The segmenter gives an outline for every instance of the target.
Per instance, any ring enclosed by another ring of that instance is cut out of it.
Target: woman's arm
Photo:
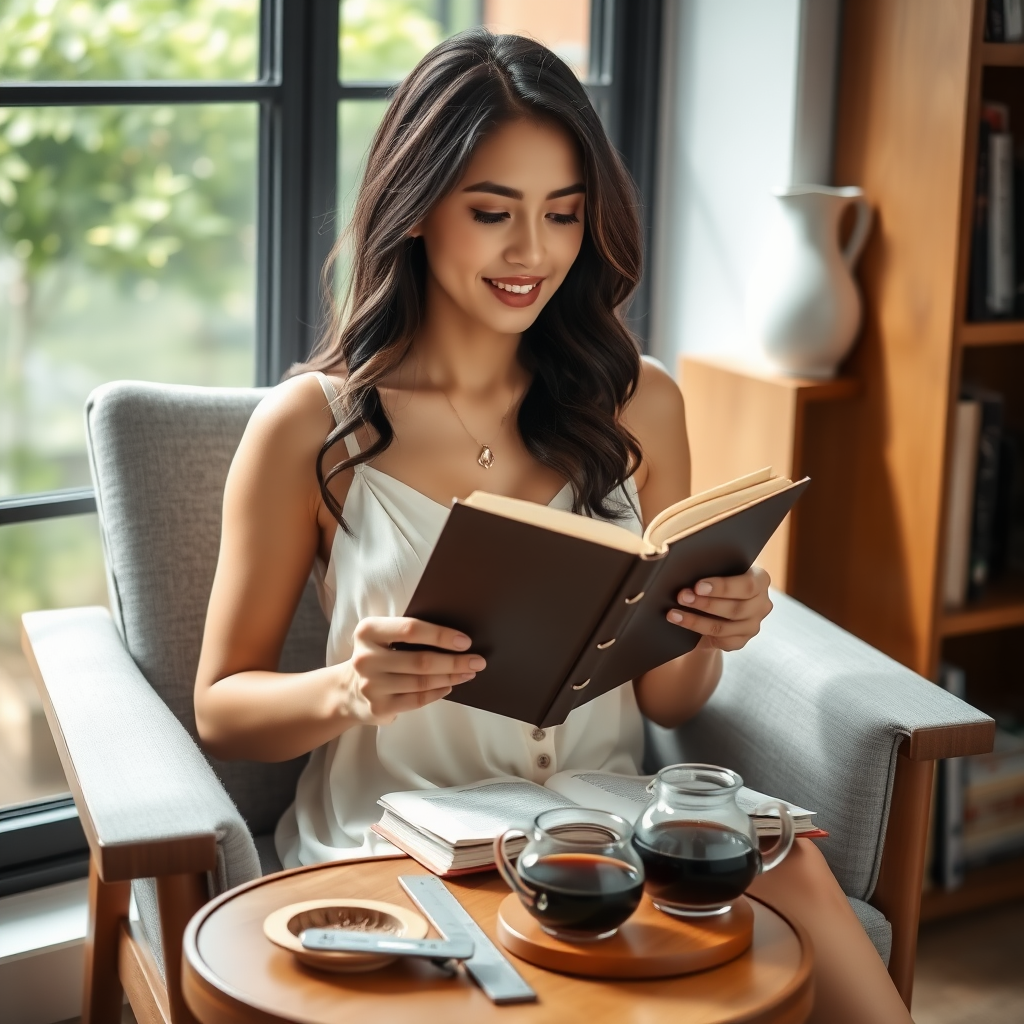
[[[678,594],[679,607],[668,612],[669,622],[703,634],[699,645],[690,653],[647,672],[633,683],[638,703],[644,715],[661,726],[673,727],[695,715],[713,693],[721,674],[721,651],[740,649],[759,629],[760,622],[771,610],[768,575],[755,566],[742,576],[705,579]],[[690,460],[682,394],[672,378],[658,365],[645,360],[638,389],[622,419],[639,441],[644,454],[637,478],[642,513],[645,524],[666,507],[690,495]],[[707,612],[715,618],[694,614],[692,608]]]
[[[347,662],[304,673],[281,673],[276,670],[289,627],[319,548],[329,549],[334,525],[322,503],[313,467],[322,442],[334,424],[314,376],[304,375],[279,386],[261,403],[249,423],[230,468],[225,489],[221,546],[209,606],[194,694],[197,727],[205,748],[217,758],[277,761],[296,757],[330,740],[354,725],[388,723],[399,713],[441,698],[456,684],[474,676],[481,658],[453,653],[470,647],[470,640],[455,631],[404,618],[363,619],[355,630],[353,655]],[[397,640],[446,648],[453,654],[394,652],[389,645]],[[335,494],[342,504],[352,476],[344,474]]]

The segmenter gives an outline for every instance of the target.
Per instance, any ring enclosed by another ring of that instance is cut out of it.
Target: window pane
[[[339,67],[342,81],[396,81],[405,76],[425,53],[444,38],[482,23],[493,31],[529,35],[543,42],[570,63],[582,79],[587,75],[589,46],[590,0],[341,0]]]
[[[336,225],[339,233],[345,231],[349,224],[365,165],[367,152],[374,133],[387,107],[387,101],[373,100],[346,100],[338,104],[338,168]],[[334,278],[337,292],[340,296],[348,282],[351,263],[350,248],[346,246],[335,269]]]
[[[104,381],[127,378],[208,385],[252,385],[255,361],[255,226],[257,123],[255,104],[174,106],[0,109],[0,496],[88,483],[82,408],[89,391]]]
[[[20,614],[33,609],[107,603],[97,517],[87,515],[0,527],[0,806],[38,799],[68,790],[52,741],[34,680],[20,648]]]
[[[4,0],[0,5],[0,81],[151,80],[252,80],[257,77],[259,40],[259,0]]]
[[[588,74],[591,0],[484,0],[484,22],[490,30],[496,33],[508,33],[530,36],[541,41],[571,65],[581,79],[586,80]]]

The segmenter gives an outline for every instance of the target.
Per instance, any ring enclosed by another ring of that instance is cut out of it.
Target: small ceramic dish
[[[308,950],[301,945],[299,935],[308,928],[329,928],[348,929],[413,939],[425,938],[428,930],[427,921],[418,913],[394,904],[379,901],[335,898],[291,904],[271,913],[264,921],[264,934],[270,941],[292,953],[303,964],[320,970],[339,973],[368,971],[381,968],[398,958],[391,955]]]

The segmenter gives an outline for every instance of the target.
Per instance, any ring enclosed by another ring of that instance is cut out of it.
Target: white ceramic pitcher
[[[862,304],[852,273],[869,234],[873,216],[860,188],[801,185],[774,191],[779,204],[776,225],[753,276],[747,296],[747,328],[773,365],[787,374],[817,378],[831,378],[855,341],[861,324]],[[855,225],[845,248],[839,249],[839,222],[844,211],[853,202],[858,207]]]

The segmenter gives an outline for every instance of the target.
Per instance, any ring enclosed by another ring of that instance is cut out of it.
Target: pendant
[[[477,459],[477,463],[487,471],[493,466],[495,459],[493,452],[487,445],[483,445]]]

